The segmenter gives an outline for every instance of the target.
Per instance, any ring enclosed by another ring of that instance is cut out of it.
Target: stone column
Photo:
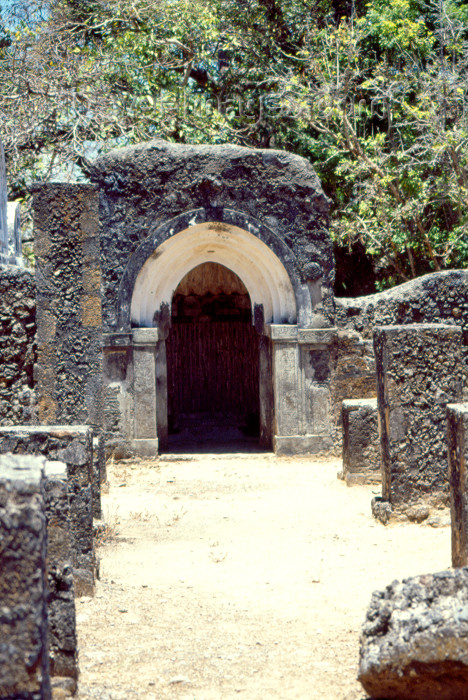
[[[468,475],[467,471],[468,457],[468,403],[447,405],[447,431],[451,516],[452,552],[452,567],[468,566]]]
[[[129,457],[131,453],[131,446],[134,436],[133,401],[132,395],[133,377],[133,356],[132,333],[105,333],[103,337],[103,360],[105,448],[108,454],[113,454],[117,458]]]
[[[410,514],[413,507],[419,504],[433,505],[448,504],[448,494],[446,428],[446,405],[450,402],[459,402],[462,398],[463,367],[462,358],[462,331],[458,326],[430,324],[377,327],[374,332],[374,347],[376,359],[378,404],[381,433],[382,481],[382,497],[394,510]]]
[[[270,325],[268,329],[268,336],[272,341],[274,402],[275,408],[275,436],[274,441],[275,451],[279,454],[311,454],[332,448],[331,433],[330,392],[330,349],[336,335],[336,329],[300,329],[292,325]]]
[[[156,396],[156,347],[159,337],[157,328],[138,328],[133,331],[133,344],[134,408],[134,437],[132,445],[133,449],[137,455],[152,457],[158,455]]]
[[[47,541],[44,496],[42,481],[44,460],[38,457],[3,455],[0,459],[0,597],[1,604],[0,625],[0,697],[49,700],[51,696],[47,647],[47,588],[46,571]]]
[[[102,392],[101,283],[100,265],[99,200],[97,187],[87,185],[49,184],[40,186],[34,192],[34,220],[37,315],[37,390],[39,422],[47,424],[88,424],[99,430],[102,426],[103,397]]]

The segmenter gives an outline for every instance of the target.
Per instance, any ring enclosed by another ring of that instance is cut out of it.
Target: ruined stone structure
[[[378,426],[377,399],[353,399],[343,401],[342,408],[343,438],[343,471],[341,475],[348,485],[381,482],[381,467],[380,444]]]
[[[20,205],[18,202],[8,202],[7,181],[6,174],[5,157],[2,143],[0,138],[0,265],[5,264],[21,266],[23,264],[22,251]]]
[[[93,483],[93,430],[87,426],[12,426],[0,428],[0,454],[20,454],[41,455],[48,459],[65,463],[67,471],[67,480],[70,516],[71,541],[74,587],[76,595],[92,595],[94,590],[95,562],[93,540],[92,491]]]
[[[464,359],[468,358],[468,274],[463,271],[432,274],[384,293],[358,299],[333,299],[333,261],[327,229],[327,201],[308,162],[284,152],[245,149],[231,146],[207,147],[176,146],[159,141],[112,152],[90,166],[91,185],[56,184],[35,188],[37,316],[36,414],[29,404],[34,396],[21,390],[29,364],[14,374],[15,357],[6,370],[14,376],[3,380],[6,390],[18,391],[18,396],[0,418],[6,424],[34,421],[42,423],[90,424],[98,435],[104,430],[108,452],[117,456],[163,452],[176,436],[208,433],[211,425],[222,434],[256,436],[260,446],[282,453],[311,452],[341,448],[342,400],[376,398],[376,389],[372,334],[375,324],[424,322],[451,323],[464,329]],[[27,337],[29,363],[34,354],[32,322]],[[95,469],[104,478],[103,458]],[[3,345],[16,344],[12,333]],[[6,360],[15,352],[6,348]]]
[[[344,427],[344,478],[348,484],[380,479],[376,413],[376,394],[380,411],[383,490],[379,514],[385,520],[393,509],[408,514],[422,503],[445,504],[448,497],[445,404],[468,398],[468,271],[435,273],[388,291],[358,299],[334,299],[332,247],[327,228],[328,202],[308,161],[284,152],[226,146],[183,146],[157,141],[109,153],[89,166],[90,184],[49,184],[34,187],[35,277],[20,267],[19,207],[7,204],[4,158],[0,143],[0,469],[0,527],[8,529],[11,508],[26,508],[24,523],[10,537],[22,559],[18,602],[25,591],[24,577],[32,572],[31,625],[35,625],[34,668],[13,668],[18,656],[0,658],[0,691],[16,697],[50,697],[47,664],[64,691],[75,691],[77,666],[73,595],[93,594],[95,568],[91,518],[100,516],[100,485],[105,479],[105,456],[157,455],[181,439],[210,433],[255,439],[262,448],[284,454],[339,450]],[[449,408],[449,444],[455,564],[466,563],[465,426],[458,408]],[[384,631],[392,590],[381,608],[374,604],[367,635],[371,651],[361,664],[362,678],[373,663],[374,635]],[[28,466],[16,485],[17,463],[7,452],[39,455],[65,463],[65,468]],[[26,640],[14,614],[0,622],[22,650]],[[0,567],[0,590],[11,589],[9,552]],[[44,523],[47,519],[50,544],[47,567],[44,563]],[[400,676],[413,676],[414,665],[397,664]],[[426,661],[437,676],[439,657],[433,656]],[[384,620],[377,630],[370,623]]]
[[[108,447],[119,453],[154,454],[167,447],[171,432],[208,418],[257,436],[262,446],[281,452],[314,452],[331,447],[330,412],[330,372],[336,333],[333,327],[333,259],[327,228],[328,203],[313,170],[304,159],[282,152],[249,150],[236,147],[185,147],[158,142],[113,152],[95,162],[89,172],[94,185],[50,185],[37,189],[35,199],[38,313],[38,413],[40,422],[84,422],[98,427],[104,424]],[[100,365],[101,299],[105,396],[104,420],[100,408]],[[99,230],[101,239],[102,297],[96,251]]]
[[[417,325],[377,327],[374,333],[377,373],[378,406],[380,423],[382,478],[382,497],[395,511],[406,512],[422,501],[435,506],[448,503],[447,454],[446,435],[446,403],[462,400],[463,389],[462,330],[454,325],[421,324]]]
[[[43,472],[43,459],[0,457],[0,564],[0,598],[1,602],[0,635],[0,698],[24,698],[28,700],[47,700],[51,697],[47,643],[47,580],[46,559],[47,527],[45,514]]]

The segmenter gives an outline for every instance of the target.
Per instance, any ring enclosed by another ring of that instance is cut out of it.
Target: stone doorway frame
[[[120,429],[135,454],[156,455],[167,443],[167,372],[165,343],[170,325],[170,302],[174,291],[185,273],[201,262],[219,262],[237,274],[245,285],[251,298],[254,326],[259,334],[260,416],[260,445],[281,454],[312,453],[331,447],[328,375],[322,373],[337,333],[334,329],[314,328],[314,307],[320,300],[305,279],[293,252],[272,230],[247,214],[224,208],[205,208],[184,213],[156,228],[140,245],[129,260],[119,287],[118,298],[119,323],[114,332],[104,335],[104,364],[126,366],[125,381],[121,381],[117,399]],[[193,256],[190,247],[185,252],[189,259],[181,262],[177,256],[166,256],[166,265],[159,264],[179,235],[195,230],[205,232],[208,228],[220,240],[228,240],[219,257]],[[229,247],[229,235],[234,245],[243,238],[252,243],[252,248],[246,247],[241,263],[245,265],[245,273],[226,258],[233,249]],[[249,259],[248,250],[254,256],[259,249],[264,256],[263,267],[259,268],[263,278],[259,280],[248,269],[259,261]],[[164,274],[170,261],[180,266],[175,278],[165,283]],[[318,354],[321,358],[319,374],[313,364]],[[159,284],[158,288],[145,287],[145,280]]]

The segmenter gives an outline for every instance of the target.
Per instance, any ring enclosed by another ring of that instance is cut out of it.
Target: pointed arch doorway
[[[183,277],[173,294],[171,308],[171,327],[166,343],[167,373],[168,439],[170,448],[185,444],[206,445],[242,442],[247,445],[259,441],[259,336],[252,324],[252,307],[247,289],[237,274],[220,263],[205,262],[196,266]]]

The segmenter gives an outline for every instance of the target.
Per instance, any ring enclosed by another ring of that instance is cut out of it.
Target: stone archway
[[[139,454],[153,454],[168,447],[168,375],[166,344],[171,327],[173,297],[180,283],[194,268],[209,263],[227,268],[241,280],[250,300],[249,317],[258,339],[259,411],[259,446],[280,453],[315,452],[329,445],[329,373],[315,370],[329,365],[334,334],[332,330],[318,325],[324,319],[315,309],[319,301],[320,278],[304,279],[293,251],[269,228],[246,214],[222,208],[193,210],[166,222],[150,233],[129,259],[120,283],[117,297],[118,321],[115,331],[106,338],[105,354],[108,371],[108,389],[112,402],[109,417],[120,422],[133,450]]]
[[[227,441],[259,436],[259,337],[252,324],[252,311],[248,291],[240,278],[227,267],[218,263],[206,262],[195,267],[183,277],[173,295],[171,307],[171,327],[166,341],[168,414],[169,441],[205,441]]]

